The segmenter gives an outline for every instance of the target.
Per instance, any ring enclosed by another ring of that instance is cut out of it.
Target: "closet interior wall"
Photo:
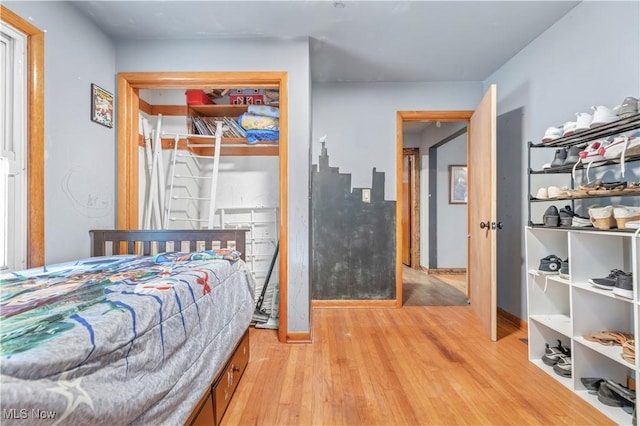
[[[278,238],[279,210],[279,159],[278,155],[242,156],[230,156],[224,154],[220,157],[213,228],[248,228],[246,257],[260,291],[264,282]],[[210,205],[211,176],[213,169],[213,157],[200,158],[184,148],[176,150],[176,170],[172,169],[174,149],[162,149],[165,204],[169,202],[171,174],[198,176],[205,179],[175,179],[170,216],[177,220],[166,220],[166,229],[198,229],[207,227],[207,221],[200,222],[196,219],[207,218]],[[160,90],[142,89],[139,97],[150,105],[186,107],[185,90],[164,89]],[[144,146],[139,146],[139,224],[142,228],[146,208],[150,174]],[[184,135],[189,133],[188,117],[184,115],[171,115],[164,113],[161,120],[162,139],[172,139],[175,134]],[[141,111],[141,116],[149,120],[150,128],[156,131],[158,116]],[[277,262],[271,276],[270,291],[279,274]],[[200,200],[187,199],[182,197],[194,197]],[[206,143],[216,143],[214,138]],[[140,135],[144,134],[141,126]]]

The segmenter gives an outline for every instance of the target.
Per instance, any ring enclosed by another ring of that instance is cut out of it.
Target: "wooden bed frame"
[[[91,256],[99,256],[125,254],[152,255],[166,251],[170,247],[175,251],[193,251],[220,248],[234,248],[241,252],[241,258],[245,261],[246,239],[246,233],[249,229],[237,229],[172,230],[89,230],[92,239],[91,248]],[[185,424],[190,426],[211,425],[219,425],[222,418],[248,363],[250,354],[249,337],[248,327],[231,354],[214,378],[211,384],[203,394],[189,416]]]
[[[150,255],[165,252],[169,246],[174,251],[195,251],[216,248],[234,248],[241,252],[241,258],[245,261],[246,233],[250,229],[241,228],[237,229],[219,229],[177,230],[173,229],[163,230],[89,230],[92,237],[91,256],[97,256],[127,254]]]

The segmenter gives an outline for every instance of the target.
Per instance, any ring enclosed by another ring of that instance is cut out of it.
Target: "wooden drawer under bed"
[[[250,355],[249,338],[249,330],[247,330],[236,347],[233,353],[223,369],[214,380],[210,390],[201,398],[193,412],[185,424],[192,426],[219,425],[234,392],[245,370],[249,360]]]

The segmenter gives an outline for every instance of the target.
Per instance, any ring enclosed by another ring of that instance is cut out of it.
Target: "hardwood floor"
[[[552,425],[573,424],[589,425],[614,423],[527,360],[526,334],[507,323],[499,323],[499,340],[492,343],[485,335],[469,307],[405,307],[400,309],[314,308],[312,312],[313,344],[280,344],[275,331],[250,329],[251,355],[249,364],[224,417],[222,425],[341,425],[524,424]]]
[[[417,270],[403,265],[402,273],[403,275],[403,306],[464,306],[468,304],[466,296],[466,276],[462,274],[456,275],[435,275],[429,274],[422,270]]]

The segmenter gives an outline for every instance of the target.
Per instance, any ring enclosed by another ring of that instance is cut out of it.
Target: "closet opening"
[[[253,223],[258,223],[263,219],[256,217],[274,214],[270,220],[274,226],[269,236],[279,238],[278,275],[274,281],[279,283],[278,337],[281,342],[287,342],[287,173],[288,167],[287,152],[287,72],[216,72],[178,73],[165,72],[161,73],[119,73],[118,78],[118,112],[117,229],[138,229],[144,217],[144,169],[144,135],[140,134],[140,113],[148,117],[157,116],[157,121],[164,120],[164,116],[178,115],[212,116],[214,121],[228,115],[235,115],[242,107],[238,105],[209,105],[197,106],[187,105],[186,99],[183,105],[156,105],[146,101],[157,91],[177,91],[213,89],[223,91],[239,88],[252,88],[258,90],[277,90],[279,94],[279,140],[270,144],[249,145],[244,139],[223,137],[220,149],[219,163],[223,165],[225,157],[240,158],[252,170],[259,168],[260,162],[269,162],[274,170],[271,174],[277,181],[273,205],[253,206],[246,211],[239,211],[231,206],[215,205],[215,194],[207,202],[217,206],[210,211],[218,213],[213,228],[225,224],[230,227],[244,215],[252,217]],[[162,145],[168,144],[168,148],[180,146],[185,147],[190,143],[177,132],[171,132],[162,137]],[[206,140],[201,148],[189,148],[192,152],[204,162],[206,157],[212,158],[214,149],[209,146],[214,142]],[[212,227],[211,219],[205,225],[194,224],[187,226],[186,218],[176,214],[179,224],[170,227],[181,226],[187,228]],[[211,173],[211,167],[208,163],[203,166],[207,174]],[[234,191],[243,192],[242,184]],[[222,214],[227,218],[223,223]],[[234,215],[237,219],[228,219]],[[218,185],[218,193],[222,188]]]

